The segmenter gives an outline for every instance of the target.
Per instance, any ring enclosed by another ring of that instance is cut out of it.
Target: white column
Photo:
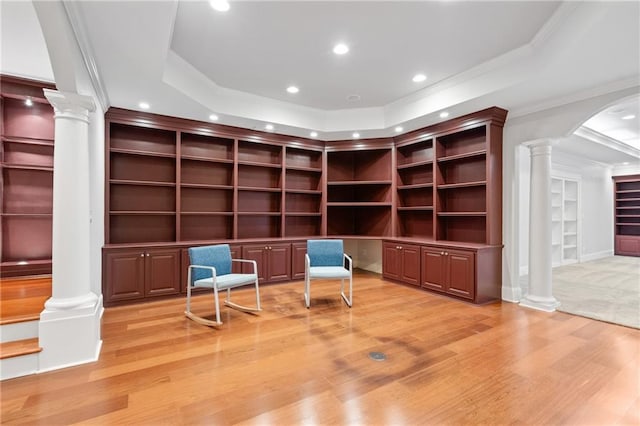
[[[529,229],[529,260],[528,264],[529,278],[528,294],[521,300],[520,305],[552,313],[560,303],[552,296],[552,262],[551,193],[551,160],[552,140],[545,139],[524,144],[529,147],[531,156],[531,169],[529,215],[530,224]]]
[[[92,98],[78,94],[45,89],[45,96],[54,108],[55,128],[53,197],[52,297],[46,301],[39,328],[40,345],[43,349],[40,356],[40,370],[43,371],[92,361],[97,358],[101,346],[100,333],[100,318],[103,311],[101,299],[90,290],[90,203],[89,180],[89,112],[96,110]]]

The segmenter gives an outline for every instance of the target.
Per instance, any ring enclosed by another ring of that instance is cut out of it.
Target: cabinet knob
[[[445,251],[444,253],[443,251],[439,254],[444,255],[445,255]]]
[[[445,255],[448,256],[448,252],[445,252]]]
[[[146,256],[149,257],[149,253],[146,253]]]
[[[142,253],[141,252],[140,257],[144,257],[144,253]]]

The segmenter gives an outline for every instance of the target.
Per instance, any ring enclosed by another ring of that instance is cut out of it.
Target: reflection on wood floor
[[[359,273],[354,280],[354,307],[350,310],[340,299],[338,281],[313,281],[311,310],[304,307],[302,281],[261,287],[264,312],[256,316],[223,308],[223,326],[218,330],[199,325],[183,317],[184,299],[177,299],[106,309],[103,320],[103,347],[99,362],[1,382],[2,424],[271,424],[275,425],[320,424],[592,424],[640,424],[640,331],[558,312],[549,314],[506,303],[475,306],[379,279],[376,275]],[[198,295],[193,310],[199,314],[213,313],[211,295]],[[374,361],[367,355],[374,350],[385,353],[387,361]],[[235,291],[238,301],[252,299],[251,291]]]

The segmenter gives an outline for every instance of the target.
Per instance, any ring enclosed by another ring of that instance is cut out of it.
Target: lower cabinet
[[[140,300],[150,297],[176,294],[180,293],[180,249],[163,249],[143,250],[123,249],[104,252],[104,284],[103,292],[104,302],[107,306],[115,302]]]
[[[400,243],[388,242],[383,242],[383,277],[389,279],[395,280],[414,285],[420,285],[420,246]]]
[[[422,287],[433,290],[450,294],[472,300],[475,298],[475,252],[442,248],[423,247],[421,252],[423,269],[421,283]]]
[[[415,285],[424,289],[467,300],[476,303],[485,303],[500,299],[501,291],[501,274],[502,246],[489,246],[477,244],[446,242],[407,244],[403,241],[385,240],[383,244],[382,260],[383,264],[383,278]]]
[[[242,258],[248,260],[255,260],[257,264],[259,283],[265,283],[291,280],[291,243],[277,244],[271,244],[270,243],[257,245],[242,245]],[[245,266],[244,272],[249,272],[248,266]]]
[[[291,277],[293,280],[304,279],[305,277],[305,256],[307,252],[307,243],[306,242],[302,243],[292,243],[292,273]]]

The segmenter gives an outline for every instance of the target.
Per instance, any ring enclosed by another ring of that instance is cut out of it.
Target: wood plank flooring
[[[531,425],[566,424],[585,425],[640,424],[640,331],[558,312],[549,314],[506,303],[475,306],[379,279],[376,275],[361,273],[354,279],[354,307],[350,310],[340,299],[338,281],[313,281],[311,310],[304,308],[302,282],[261,286],[263,312],[255,316],[223,308],[223,326],[215,330],[185,319],[183,298],[106,309],[103,319],[103,347],[99,362],[1,382],[1,424],[175,425],[208,424],[270,424],[274,425],[331,424],[387,425],[392,424],[524,424]],[[212,313],[212,295],[198,295],[194,303],[194,313]],[[251,291],[234,291],[237,301],[251,303]],[[387,361],[374,361],[367,355],[374,350],[386,353]]]
[[[4,278],[0,280],[0,324],[9,324],[24,321],[37,320],[44,307],[46,300],[51,297],[51,276],[42,276],[27,279],[23,278]]]

